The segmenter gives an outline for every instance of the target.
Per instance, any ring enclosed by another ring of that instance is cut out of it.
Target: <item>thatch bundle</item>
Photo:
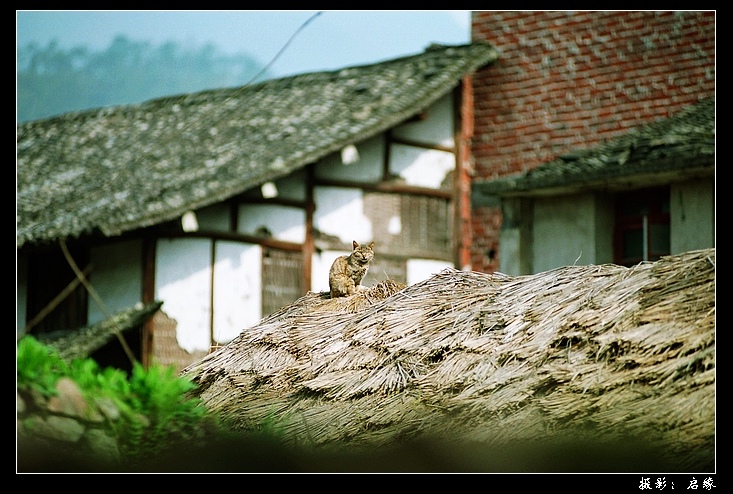
[[[240,430],[270,429],[287,441],[302,445],[388,445],[419,438],[501,447],[508,444],[534,444],[560,437],[594,442],[630,438],[654,449],[681,469],[707,468],[714,464],[715,432],[715,249],[694,251],[627,268],[615,265],[568,266],[529,276],[513,277],[447,269],[409,288],[391,281],[382,282],[351,297],[331,300],[327,293],[310,293],[245,331],[227,345],[183,370],[198,386],[196,391],[206,406]]]

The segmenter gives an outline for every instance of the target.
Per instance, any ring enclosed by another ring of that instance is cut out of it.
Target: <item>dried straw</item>
[[[227,345],[183,370],[194,381],[207,408],[221,415],[236,428],[247,430],[275,423],[284,438],[298,444],[390,444],[405,438],[426,436],[498,444],[521,439],[538,440],[559,435],[632,436],[663,446],[665,453],[683,463],[698,461],[701,450],[714,456],[715,432],[715,248],[666,257],[630,268],[613,265],[569,266],[529,276],[513,277],[447,269],[409,288],[389,280],[345,298],[331,299],[327,293],[310,293],[245,331]]]

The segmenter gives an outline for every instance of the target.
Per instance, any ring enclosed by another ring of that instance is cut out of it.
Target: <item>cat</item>
[[[367,245],[361,245],[354,240],[352,254],[340,256],[333,262],[329,272],[329,285],[331,298],[344,297],[355,294],[359,289],[361,282],[367,271],[374,254],[373,247],[375,242],[372,242]]]

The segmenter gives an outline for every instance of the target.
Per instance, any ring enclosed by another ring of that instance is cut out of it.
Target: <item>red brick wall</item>
[[[472,148],[474,178],[485,179],[526,171],[574,149],[587,148],[624,133],[632,127],[667,116],[715,92],[715,12],[542,12],[475,11],[472,15],[472,41],[488,41],[501,52],[497,62],[479,71],[473,78],[475,131]],[[497,260],[501,219],[499,208],[473,208],[471,261],[472,269],[487,272],[501,270]]]

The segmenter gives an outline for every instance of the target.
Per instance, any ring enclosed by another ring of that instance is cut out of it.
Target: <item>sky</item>
[[[98,51],[106,50],[116,35],[124,35],[133,41],[147,41],[156,46],[172,40],[182,46],[196,48],[210,43],[225,54],[248,54],[264,65],[271,64],[268,69],[277,78],[303,73],[338,69],[343,67],[373,63],[421,52],[431,43],[462,44],[470,42],[470,11],[304,11],[251,11],[235,10],[201,11],[42,11],[17,10],[16,15],[17,47],[33,43],[44,46],[53,41],[65,50],[80,45]]]

